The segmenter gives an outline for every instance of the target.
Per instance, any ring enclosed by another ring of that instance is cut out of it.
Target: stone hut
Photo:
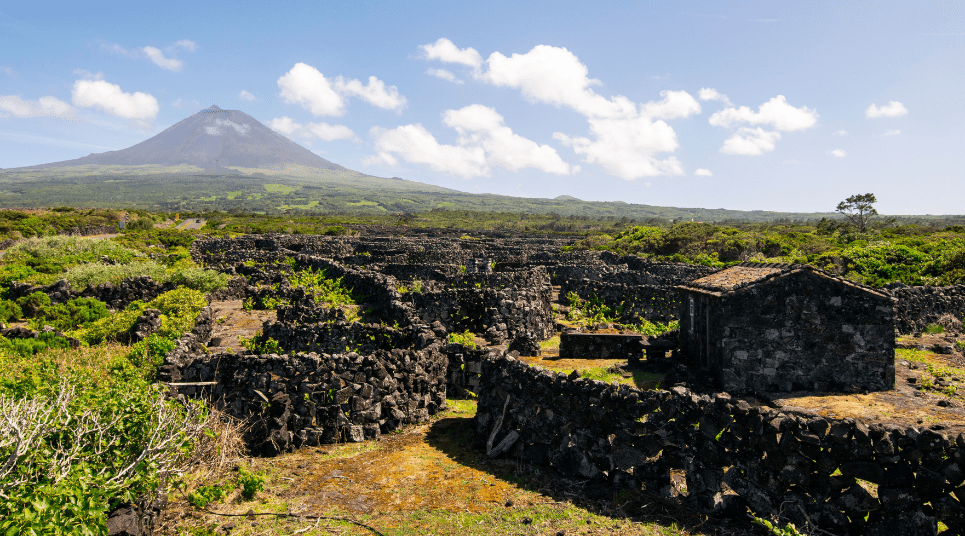
[[[789,391],[873,391],[894,389],[895,330],[893,301],[887,294],[838,278],[809,265],[764,264],[744,263],[676,287],[682,293],[679,308],[681,353],[688,364],[696,371],[709,377],[718,388],[734,393]]]

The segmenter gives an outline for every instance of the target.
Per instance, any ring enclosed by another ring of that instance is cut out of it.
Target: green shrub
[[[923,333],[930,334],[939,334],[944,333],[944,327],[939,324],[929,324],[923,331]]]
[[[171,339],[176,339],[193,328],[198,314],[202,308],[207,307],[207,300],[203,292],[183,287],[162,294],[147,304],[140,301],[134,301],[124,310],[93,322],[87,326],[70,332],[71,336],[77,337],[91,345],[99,344],[105,341],[121,341],[126,340],[138,317],[148,308],[158,309],[161,313],[161,327],[157,335]]]
[[[198,267],[185,268],[187,269],[176,270],[171,273],[168,278],[169,281],[179,286],[183,286],[203,292],[211,292],[215,290],[226,288],[229,279],[228,275],[214,270],[209,270]]]
[[[13,301],[7,300],[0,300],[0,322],[4,322],[4,323],[22,318],[23,313],[19,305]]]
[[[162,326],[158,333],[163,336],[176,339],[194,327],[197,316],[202,308],[208,305],[205,293],[197,290],[182,287],[162,294],[147,304],[149,308],[154,308],[161,311]]]
[[[107,515],[113,505],[157,495],[161,484],[185,470],[185,461],[204,418],[195,405],[184,407],[173,401],[166,401],[161,387],[140,378],[125,360],[108,362],[104,371],[64,365],[45,359],[29,358],[0,358],[0,394],[5,408],[18,407],[23,408],[0,426],[6,434],[12,425],[29,430],[32,423],[42,423],[41,433],[20,456],[10,457],[10,450],[0,449],[3,459],[14,461],[14,474],[24,482],[0,481],[0,534],[106,534]]]
[[[107,341],[113,341],[126,340],[129,333],[134,326],[137,319],[148,305],[139,300],[135,300],[128,305],[126,309],[114,313],[109,316],[93,322],[88,325],[69,332],[68,335],[73,336],[91,345],[100,344]]]
[[[242,497],[246,500],[251,500],[255,498],[256,493],[263,490],[267,478],[264,473],[251,473],[243,467],[239,467],[238,482],[242,489]]]
[[[478,347],[474,340],[475,336],[473,332],[467,330],[462,333],[449,333],[448,338],[449,343],[459,344],[472,349],[477,349]]]
[[[0,354],[11,356],[18,356],[25,357],[40,354],[52,348],[59,349],[65,349],[70,347],[69,343],[66,338],[62,336],[58,336],[53,333],[41,333],[37,338],[17,339],[10,339],[0,336]]]
[[[613,323],[618,321],[622,313],[622,308],[614,309],[606,305],[601,299],[594,295],[586,300],[581,299],[574,291],[567,294],[570,309],[567,315],[567,319],[585,324]]]
[[[82,298],[73,299],[61,304],[48,305],[40,309],[31,322],[31,326],[35,329],[40,329],[44,326],[48,325],[60,331],[68,331],[87,324],[110,315],[106,304],[94,298]]]
[[[171,282],[179,286],[184,286],[204,292],[208,292],[227,287],[228,276],[214,270],[208,270],[193,265],[184,267],[166,268],[162,265],[154,261],[115,265],[96,262],[79,265],[70,269],[65,276],[72,288],[80,289],[105,283],[117,284],[126,279],[145,275],[160,283]]]
[[[0,286],[9,286],[12,281],[25,281],[31,276],[37,274],[38,272],[32,268],[18,264],[11,265],[0,267]]]
[[[229,483],[218,485],[212,485],[202,486],[188,495],[188,502],[198,508],[205,508],[210,504],[224,499],[227,495],[235,486]]]
[[[33,317],[42,309],[50,305],[52,300],[44,293],[36,290],[35,292],[17,299],[16,304],[22,309],[22,314],[28,317]]]
[[[327,270],[322,269],[315,271],[308,269],[300,271],[295,271],[287,277],[292,287],[302,286],[313,293],[316,302],[327,303],[334,306],[343,305],[355,305],[356,302],[350,290],[344,286],[342,277],[330,279]]]
[[[919,250],[901,244],[883,243],[867,245],[854,245],[841,252],[841,257],[847,261],[847,276],[859,282],[874,286],[881,286],[889,282],[897,281],[911,285],[918,285],[923,284],[923,270],[930,257]]]
[[[161,336],[155,333],[150,335],[144,340],[138,342],[131,346],[131,350],[127,357],[133,365],[143,370],[147,377],[153,377],[157,369],[163,362],[165,355],[176,348],[176,341],[166,337]]]
[[[337,226],[331,226],[324,230],[324,235],[333,236],[342,236],[348,234],[348,231],[342,226],[335,225]]]
[[[259,331],[252,338],[241,338],[239,341],[242,346],[254,353],[259,354],[279,354],[284,352],[280,346],[277,340],[269,337],[265,338],[263,334]]]
[[[70,266],[85,263],[106,261],[117,264],[128,264],[140,253],[108,239],[91,239],[62,236],[51,236],[49,237],[28,239],[10,248],[4,258],[5,264],[21,263],[33,267],[42,273],[58,273]]]
[[[70,269],[65,276],[72,288],[80,290],[90,286],[95,286],[106,283],[118,284],[125,279],[146,275],[159,282],[167,281],[166,269],[155,261],[146,262],[125,264],[108,264],[97,262],[82,264]]]
[[[674,329],[679,329],[679,321],[675,320],[665,324],[657,322],[651,322],[645,319],[641,319],[639,323],[633,324],[625,324],[624,327],[647,336],[657,336]]]
[[[140,218],[129,223],[125,226],[127,231],[135,231],[142,230],[144,231],[153,229],[154,221],[148,218]]]

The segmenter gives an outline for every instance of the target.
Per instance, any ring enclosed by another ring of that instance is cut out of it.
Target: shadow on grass
[[[656,525],[648,528],[655,534],[729,534],[740,535],[765,534],[751,524],[709,518],[674,501],[653,496],[640,489],[616,489],[604,480],[598,481],[575,480],[564,477],[550,467],[530,465],[516,459],[487,459],[474,430],[472,415],[454,417],[443,417],[433,422],[426,436],[426,442],[443,453],[454,462],[486,473],[526,491],[537,493],[558,503],[570,503],[591,513],[616,520],[623,520]],[[641,377],[641,382],[654,381],[648,377]]]

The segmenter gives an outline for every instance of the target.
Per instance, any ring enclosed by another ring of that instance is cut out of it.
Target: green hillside
[[[205,174],[198,168],[164,168],[157,166],[90,166],[84,167],[10,170],[0,171],[0,206],[10,208],[48,206],[94,206],[108,208],[137,208],[173,211],[201,211],[315,214],[322,213],[364,213],[375,214],[416,213],[439,209],[569,215],[624,218],[641,221],[653,218],[672,220],[720,221],[728,220],[771,221],[779,219],[818,220],[832,213],[793,213],[664,207],[616,202],[584,201],[568,196],[549,199],[468,193],[412,181],[374,177],[351,171],[288,170],[285,174],[246,171],[228,175]]]

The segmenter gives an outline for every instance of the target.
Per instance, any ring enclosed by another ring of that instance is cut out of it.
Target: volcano
[[[181,121],[153,137],[126,149],[92,154],[81,158],[36,166],[32,168],[46,168],[96,165],[109,166],[126,166],[157,165],[166,166],[193,165],[208,171],[232,171],[228,168],[282,169],[293,165],[326,170],[349,171],[343,167],[327,160],[272,130],[244,112],[237,110],[225,110],[213,105]]]

